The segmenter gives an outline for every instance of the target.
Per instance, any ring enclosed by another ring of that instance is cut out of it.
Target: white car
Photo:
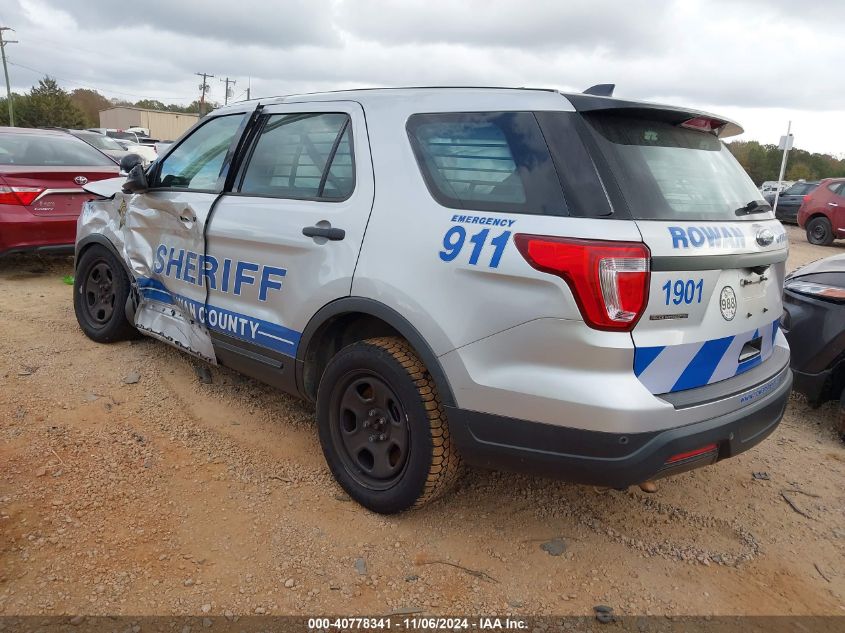
[[[357,90],[240,102],[213,111],[149,169],[86,187],[103,197],[86,203],[78,223],[73,308],[86,336],[103,344],[144,333],[212,363],[226,365],[315,403],[322,450],[335,478],[352,497],[377,513],[397,512],[441,496],[464,463],[527,470],[589,484],[621,488],[712,463],[748,450],[773,432],[783,415],[792,383],[787,342],[778,328],[787,244],[784,229],[720,138],[742,130],[724,118],[684,108],[550,90],[428,88]]]
[[[764,181],[760,187],[760,192],[764,194],[770,193],[774,193],[778,191],[782,192],[793,185],[795,183],[792,181],[781,181],[780,183],[777,181]]]
[[[118,143],[129,153],[136,154],[140,156],[145,167],[157,159],[158,157],[155,147],[148,145],[144,145],[127,140],[121,139],[113,139]]]

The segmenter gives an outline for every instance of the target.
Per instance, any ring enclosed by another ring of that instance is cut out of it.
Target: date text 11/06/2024
[[[459,617],[397,617],[358,617],[324,618],[308,618],[307,626],[309,631],[352,630],[391,630],[488,630],[492,631],[503,630],[519,631],[528,629],[529,623],[524,619],[505,617],[477,617],[473,618]]]

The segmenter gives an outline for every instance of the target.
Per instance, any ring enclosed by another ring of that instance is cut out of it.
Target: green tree
[[[143,99],[135,102],[135,107],[147,109],[158,110],[165,110],[166,108],[165,104],[159,100],[149,99]]]
[[[28,96],[16,93],[12,93],[13,106],[15,113],[15,122],[17,126],[21,126],[20,118],[18,114]],[[10,125],[8,111],[8,99],[4,97],[0,99],[0,125],[6,126]]]
[[[19,107],[16,99],[16,123],[21,126],[28,127],[62,127],[73,128],[84,127],[86,123],[85,115],[72,101],[69,94],[60,87],[54,79],[46,75],[30,92],[21,102]]]
[[[782,152],[776,145],[763,145],[755,141],[735,141],[727,144],[728,148],[756,184],[760,185],[764,181],[777,180],[782,160]],[[785,180],[817,180],[825,178],[845,176],[845,158],[838,158],[828,154],[812,153],[796,148],[789,153]]]
[[[75,89],[70,94],[70,99],[84,114],[86,122],[84,127],[99,127],[99,112],[112,106],[108,99],[95,90],[85,89]]]

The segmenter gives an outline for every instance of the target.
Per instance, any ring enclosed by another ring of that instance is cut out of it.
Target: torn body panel
[[[197,317],[196,304],[205,305],[206,289],[202,272],[193,277],[189,273],[190,254],[205,254],[204,223],[216,194],[181,192],[148,192],[144,194],[125,194],[120,189],[123,179],[113,179],[90,191],[106,198],[91,200],[84,205],[77,226],[77,242],[92,234],[99,234],[109,240],[126,264],[131,274],[132,291],[127,312],[140,332],[173,345],[216,365],[216,358],[208,329]]]

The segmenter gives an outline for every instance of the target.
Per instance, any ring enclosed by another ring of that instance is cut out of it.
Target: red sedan
[[[113,160],[81,140],[61,131],[6,127],[0,127],[0,256],[14,252],[34,251],[45,252],[72,252],[76,233],[76,224],[83,202],[92,197],[80,187],[88,182],[119,176],[119,167]]]

